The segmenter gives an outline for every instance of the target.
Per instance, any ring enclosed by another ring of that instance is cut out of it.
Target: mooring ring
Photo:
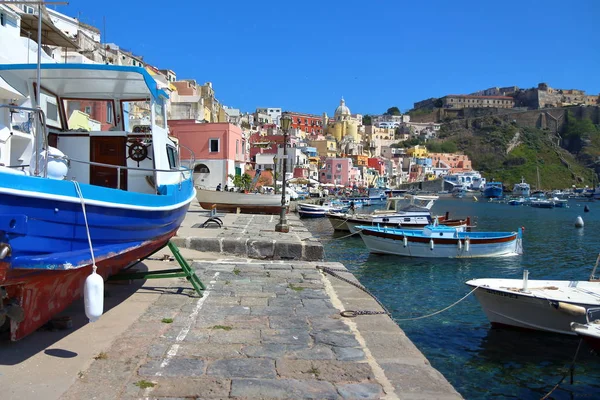
[[[358,315],[356,311],[350,310],[347,310],[340,312],[340,314],[342,317],[346,317],[351,318],[355,317]]]

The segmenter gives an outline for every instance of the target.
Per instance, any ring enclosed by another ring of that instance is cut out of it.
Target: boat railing
[[[590,276],[589,281],[592,282],[599,282],[600,280],[595,274],[596,274],[596,271],[600,262],[600,252],[597,257],[596,262]]]
[[[48,155],[54,159],[66,161],[68,163],[72,162],[97,166],[117,169],[117,187],[120,188],[121,174],[121,170],[131,170],[153,172],[180,173],[180,178],[179,185],[183,181],[191,178],[193,174],[193,170],[189,168],[185,167],[181,167],[178,169],[170,169],[170,170],[151,168],[147,168],[133,167],[118,165],[102,163],[89,161],[79,160],[64,156]],[[156,190],[158,190],[155,183],[154,185]],[[186,178],[186,173],[190,175]]]
[[[37,151],[37,143],[40,135],[42,139],[42,149],[48,153],[48,144],[46,132],[46,118],[45,114],[41,108],[37,108],[13,105],[9,104],[0,104],[0,108],[8,108],[9,112],[24,111],[32,113],[37,117],[35,122],[39,123],[40,127],[36,127],[34,137],[35,138],[34,153]],[[45,157],[45,160],[42,171],[39,170],[39,155],[35,161],[34,175],[39,176],[41,171],[43,173],[43,177],[47,177],[47,173],[48,157]]]
[[[188,169],[192,170],[193,171],[195,164],[196,159],[195,158],[195,154],[191,148],[180,143],[179,142],[179,146],[185,149],[190,153],[190,157],[188,165]],[[181,156],[180,154],[180,158],[181,160]]]

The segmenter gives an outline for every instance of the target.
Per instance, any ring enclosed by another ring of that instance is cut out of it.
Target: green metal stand
[[[153,279],[170,278],[185,277],[193,286],[198,295],[202,297],[202,291],[205,290],[205,287],[193,270],[189,265],[185,259],[180,253],[176,245],[169,241],[167,245],[173,254],[174,258],[182,269],[174,269],[151,271],[141,272],[121,273],[112,276],[107,280],[112,281],[140,279]],[[144,260],[142,259],[129,266],[129,268]],[[154,254],[163,248],[157,250]]]

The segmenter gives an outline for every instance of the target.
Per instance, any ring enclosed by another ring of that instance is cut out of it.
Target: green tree
[[[401,112],[398,107],[394,106],[394,107],[387,108],[389,109],[383,114],[385,115],[389,115],[400,116],[401,114]]]
[[[573,116],[571,112],[567,113],[566,123],[563,129],[563,137],[564,141],[563,146],[572,153],[578,154],[582,150],[584,141],[585,139],[589,139],[591,135],[598,131],[596,127],[591,120],[587,118],[580,120]]]
[[[436,153],[441,153],[442,151],[442,144],[437,141],[430,141],[426,143],[426,147],[429,152]]]
[[[433,103],[434,107],[441,108],[443,107],[443,103],[442,99],[435,99]]]
[[[362,121],[363,125],[368,126],[372,125],[372,117],[370,115],[366,115],[364,116]]]
[[[250,190],[250,189],[252,182],[252,177],[247,173],[242,174],[244,175],[236,175],[230,174],[229,177],[232,181],[234,186],[241,189],[242,190],[246,191]]]
[[[458,150],[456,143],[452,141],[445,141],[441,143],[441,152],[446,153],[456,153]]]

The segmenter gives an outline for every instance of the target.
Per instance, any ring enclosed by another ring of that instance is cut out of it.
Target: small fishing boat
[[[600,308],[588,308],[586,315],[586,323],[582,324],[577,322],[571,322],[570,326],[572,331],[579,336],[593,348],[596,352],[600,352],[600,320],[594,318],[593,316],[596,312],[596,314],[600,314]]]
[[[554,208],[556,204],[552,201],[548,199],[542,198],[531,198],[531,199],[529,203],[530,206],[536,208]]]
[[[520,197],[516,198],[511,198],[508,202],[509,205],[514,206],[518,206],[523,205],[527,202],[526,201],[524,197]]]
[[[349,206],[345,205],[338,201],[335,200],[331,201],[327,201],[322,204],[323,205],[304,203],[297,203],[297,212],[301,218],[320,218],[325,217],[328,212],[344,212],[348,211]]]
[[[359,232],[365,244],[371,253],[390,254],[413,257],[454,258],[487,257],[513,256],[522,254],[522,232],[520,228],[518,232],[468,232],[435,223],[425,227],[422,231],[370,226],[358,226]]]
[[[282,206],[282,197],[277,195],[271,194],[249,193],[210,190],[196,186],[196,197],[202,208],[209,210],[214,206],[217,210],[227,212],[237,212],[255,214],[280,214]],[[286,195],[285,205],[289,206],[290,197]]]
[[[21,103],[0,100],[0,154],[3,159],[0,168],[0,325],[9,324],[11,340],[18,340],[33,332],[82,295],[86,278],[96,272],[104,278],[164,247],[176,233],[195,195],[191,170],[179,166],[179,146],[168,135],[166,102],[169,97],[145,69],[138,67],[90,64],[42,64],[38,70],[35,64],[0,65],[0,77],[24,96]],[[102,124],[90,118],[95,111],[104,119]],[[24,119],[26,123],[16,123],[18,118]]]
[[[554,196],[551,200],[554,205],[554,207],[559,208],[568,208],[568,200],[563,198],[561,198]]]

